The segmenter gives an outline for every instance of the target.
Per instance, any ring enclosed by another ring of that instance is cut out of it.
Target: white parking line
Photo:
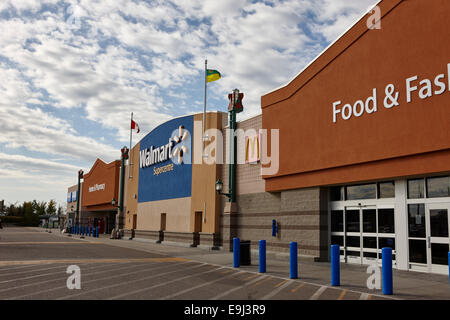
[[[224,276],[208,282],[192,287],[186,289],[167,296],[158,298],[157,300],[171,299],[176,296],[178,296],[196,289],[198,289],[211,284],[238,274],[243,272],[245,271],[240,271],[240,272],[229,274],[228,274]]]
[[[326,286],[321,286],[310,298],[309,300],[317,300],[321,295],[328,287]]]
[[[61,265],[57,265],[59,266],[56,266],[48,268],[36,269],[24,271],[11,273],[7,274],[0,274],[0,277],[7,276],[12,276],[26,273],[35,272],[45,271],[54,269],[63,268],[65,267]],[[0,281],[0,285],[1,283],[10,282],[18,279],[9,279],[11,280]]]
[[[0,272],[4,271],[5,270],[7,271],[21,269],[33,267],[40,266],[40,264],[37,264],[37,263],[33,265],[22,265],[13,267],[9,266],[0,266]]]
[[[141,289],[126,293],[110,298],[106,299],[109,300],[118,299],[127,296],[142,292],[147,291],[150,289],[152,289],[172,283],[189,278],[195,277],[201,275],[202,275],[219,270],[224,268],[226,267],[221,267],[219,268],[207,271],[204,272],[186,276],[169,281],[159,284],[149,287]]]
[[[293,281],[291,280],[281,285],[277,288],[268,294],[262,297],[261,300],[267,300],[271,298],[277,294],[292,283]]]
[[[120,283],[108,286],[85,291],[80,293],[66,296],[57,298],[56,300],[61,300],[71,298],[82,295],[88,293],[90,293],[102,290],[117,287],[124,285],[123,281]],[[204,264],[197,265],[193,267],[184,269],[182,270],[176,270],[158,274],[142,278],[129,281],[125,283],[128,284],[150,279],[158,277],[164,275],[182,271],[187,270],[193,269],[206,265],[206,263],[202,263]],[[177,266],[188,263],[193,263],[190,261],[186,262],[185,262],[177,264]],[[124,275],[118,275],[120,276],[109,277],[108,279],[117,278],[117,277],[121,277]],[[133,273],[129,273],[127,275],[131,274]],[[163,268],[167,268],[166,266]],[[156,268],[159,269],[161,268]],[[91,282],[93,281],[88,281]],[[110,299],[112,298],[107,298]]]
[[[214,297],[208,299],[211,300],[217,300],[234,292],[242,289],[245,287],[257,282],[262,279],[268,276],[264,275],[263,275],[261,276],[256,278],[250,281],[245,283],[242,285],[228,290]]]
[[[59,287],[53,288],[27,294],[25,295],[7,298],[6,300],[11,300],[18,299],[38,294],[67,288],[67,286],[63,286]],[[59,281],[63,280],[67,278],[67,276],[56,279],[50,280],[25,285],[7,289],[5,290],[0,290],[1,291],[7,291],[13,289],[41,284],[46,284],[50,282]],[[131,266],[126,266],[121,268],[104,270],[104,271],[88,273],[83,276],[89,275],[92,275],[104,273],[113,271],[124,270],[136,267],[136,264]],[[88,283],[106,279],[109,279],[121,276],[123,276],[122,274],[117,276],[109,276],[92,280],[82,282],[84,283]],[[150,271],[147,269],[145,270],[139,270],[134,272],[126,273],[128,274],[132,274],[145,271]],[[156,268],[154,269],[149,269],[151,270],[160,269]],[[105,267],[103,265],[98,267]],[[95,268],[89,268],[92,269],[97,269]],[[166,268],[166,266],[163,267]]]
[[[60,281],[66,279],[67,279],[68,275],[65,276],[51,279],[52,280],[46,280],[38,282],[34,282],[18,286],[13,287],[9,287],[5,289],[0,289],[0,293],[3,292],[26,287],[39,285],[43,284],[47,284],[51,282]],[[83,276],[90,275],[112,271],[124,269],[125,268],[109,269],[104,271],[96,272],[84,273],[85,270],[95,270],[104,267],[112,267],[110,266],[100,265],[96,265],[96,266],[89,268],[83,268]],[[132,266],[126,266],[125,269],[134,267]]]
[[[58,268],[62,269],[60,272],[56,271],[48,273],[35,275],[26,277],[22,277],[8,280],[0,281],[0,284],[19,281],[32,279],[46,276],[58,274],[65,272],[67,270],[67,266],[60,266],[54,268],[42,269],[41,270],[43,271]],[[82,267],[86,265],[81,266],[80,264],[80,267]]]

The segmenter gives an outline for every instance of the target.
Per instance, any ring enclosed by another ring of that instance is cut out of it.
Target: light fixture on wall
[[[229,193],[222,193],[223,187],[223,183],[220,178],[219,178],[216,183],[215,188],[216,186],[216,191],[217,191],[219,195],[223,195],[229,197],[227,198],[231,198],[231,194]]]

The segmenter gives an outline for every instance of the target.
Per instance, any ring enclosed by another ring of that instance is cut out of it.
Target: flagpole
[[[131,177],[131,167],[132,163],[131,158],[132,154],[131,150],[132,144],[132,128],[133,116],[133,112],[131,112],[130,130],[130,146],[129,150],[130,155],[129,162],[129,180]]]
[[[204,89],[204,107],[203,114],[202,133],[202,162],[203,164],[204,148],[205,137],[206,123],[206,106],[207,96],[206,98],[207,92],[207,59],[205,59],[205,70]]]

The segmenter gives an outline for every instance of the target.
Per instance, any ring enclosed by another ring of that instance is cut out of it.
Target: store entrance
[[[409,204],[408,226],[409,230],[409,255],[410,267],[412,270],[425,271],[444,274],[448,274],[448,253],[450,250],[450,239],[449,235],[450,223],[449,219],[450,207],[450,203],[430,203],[426,204]]]
[[[383,247],[391,247],[393,250],[393,264],[395,265],[396,254],[395,250],[394,207],[391,205],[360,205],[356,206],[346,206],[341,210],[332,210],[332,230],[331,239],[332,244],[340,244],[341,248],[341,260],[348,263],[364,264],[381,263],[381,252]]]

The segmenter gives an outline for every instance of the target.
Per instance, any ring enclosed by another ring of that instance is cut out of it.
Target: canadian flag
[[[137,123],[133,120],[131,120],[131,129],[136,129],[137,127],[137,133],[141,132],[140,131],[140,129]]]

